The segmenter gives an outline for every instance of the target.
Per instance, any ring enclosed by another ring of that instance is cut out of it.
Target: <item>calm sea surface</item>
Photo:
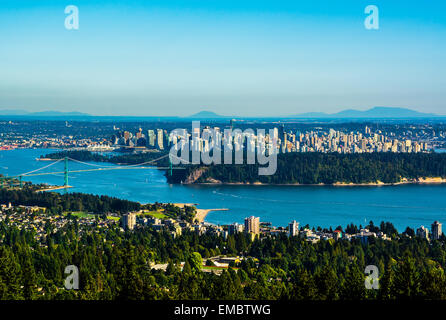
[[[446,223],[446,185],[409,185],[372,187],[368,186],[350,187],[314,186],[200,186],[168,185],[162,171],[156,170],[113,170],[98,172],[71,173],[69,184],[75,187],[69,191],[114,196],[144,203],[160,202],[187,203],[199,203],[198,208],[227,208],[231,210],[210,212],[205,221],[217,224],[226,224],[234,222],[242,223],[244,218],[251,215],[259,216],[261,220],[271,222],[276,226],[285,226],[292,220],[297,220],[303,225],[328,227],[345,226],[351,222],[363,225],[372,220],[377,224],[383,221],[391,221],[400,232],[407,226],[414,228],[421,225],[428,226],[435,220]],[[0,174],[19,175],[52,163],[34,160],[41,155],[49,153],[49,149],[41,150],[20,149],[22,150],[0,151]],[[63,174],[30,177],[23,179],[36,183],[63,184]],[[68,169],[73,170],[93,168],[70,161]],[[41,171],[46,172],[63,171],[63,162]],[[114,165],[95,163],[103,167]]]

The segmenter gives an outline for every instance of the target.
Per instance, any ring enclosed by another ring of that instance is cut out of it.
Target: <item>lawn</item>
[[[216,270],[221,269],[221,270],[226,269],[233,268],[231,269],[237,270],[240,268],[233,267],[217,266],[207,266],[205,265],[200,268],[202,269],[207,269],[212,270],[212,269]]]
[[[80,218],[93,218],[97,215],[93,214],[90,214],[86,212],[71,212],[72,215],[77,217]],[[115,216],[107,216],[107,219],[117,221],[121,220],[120,219],[120,218]],[[66,216],[69,213],[65,213]]]
[[[144,211],[143,214],[146,215],[151,216],[155,218],[162,219],[167,219],[168,217],[163,213],[159,211]]]
[[[71,215],[75,216],[79,218],[83,218],[95,216],[92,214],[90,214],[86,212],[71,212]]]

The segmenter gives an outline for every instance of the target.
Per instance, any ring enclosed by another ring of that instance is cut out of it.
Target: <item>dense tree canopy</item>
[[[333,184],[338,182],[359,184],[380,182],[387,183],[399,183],[403,178],[410,179],[416,179],[422,177],[446,177],[446,154],[424,153],[413,154],[399,153],[335,154],[315,153],[293,153],[279,154],[277,158],[277,172],[273,175],[258,176],[259,165],[230,165],[226,164],[207,166],[198,165],[187,166],[185,170],[175,170],[172,177],[167,175],[169,182],[176,183],[184,182],[203,168],[202,173],[195,183],[206,182],[211,178],[226,183],[251,183],[258,182],[276,184]]]
[[[54,233],[48,233],[45,243],[37,243],[31,231],[19,230],[0,221],[0,299],[289,299],[344,300],[414,298],[429,299],[446,299],[446,278],[443,271],[446,266],[446,251],[443,240],[430,243],[425,240],[400,236],[397,240],[387,241],[372,238],[367,245],[356,240],[322,241],[314,244],[296,237],[277,236],[253,240],[244,234],[230,235],[226,240],[222,236],[186,232],[174,239],[169,233],[152,231],[149,227],[123,232],[116,228],[97,231],[93,224],[90,231],[79,236],[74,218],[74,222]],[[245,252],[245,258],[240,263],[218,275],[200,270],[201,260],[221,254],[239,254]],[[65,290],[63,285],[65,277],[64,268],[68,265],[77,265],[80,272],[80,290]],[[364,285],[365,276],[364,270],[367,265],[375,265],[379,268],[380,290],[367,290]],[[169,263],[166,271],[150,269],[152,263]],[[179,262],[185,262],[182,271]]]

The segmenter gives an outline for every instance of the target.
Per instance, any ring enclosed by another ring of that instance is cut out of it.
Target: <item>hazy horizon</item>
[[[3,46],[0,52],[0,109],[22,109],[32,112],[52,110],[67,112],[74,111],[102,116],[187,116],[206,110],[227,116],[254,117],[283,117],[309,112],[335,113],[347,109],[366,110],[376,106],[402,107],[422,112],[445,115],[446,88],[446,42],[445,3],[424,3],[420,5],[402,0],[384,1],[345,0],[341,1],[316,0],[299,3],[292,1],[224,1],[184,0],[124,1],[80,0],[64,3],[52,0],[36,1],[5,1],[0,2],[0,34]],[[365,7],[372,4],[379,8],[380,30],[368,30],[364,28]],[[79,7],[79,30],[65,30],[65,6],[71,4]]]
[[[200,115],[203,113],[209,113],[219,117],[228,118],[266,118],[270,117],[275,118],[291,118],[295,116],[304,116],[308,114],[314,114],[323,113],[327,117],[332,115],[336,116],[338,112],[333,113],[326,113],[317,111],[297,114],[267,116],[256,115],[242,116],[235,114],[223,114],[215,112],[211,110],[202,110],[192,114],[184,115],[158,115],[144,114],[140,115],[124,114],[111,115],[87,113],[79,112],[75,110],[66,111],[50,110],[49,109],[33,112],[22,109],[13,110],[15,109],[0,109],[0,116],[20,116],[35,115],[44,116],[51,113],[60,112],[64,115],[81,116],[104,117],[155,117],[176,117],[183,118],[192,117],[196,115]],[[400,107],[387,107],[378,106],[364,110],[356,109],[344,109],[339,111],[339,112],[360,111],[358,112],[370,111],[376,108],[380,108],[393,109],[390,111],[395,112]],[[432,114],[431,115],[445,118],[446,114],[426,113],[426,115]],[[424,113],[414,109],[402,108],[405,111],[413,111],[419,113]],[[390,117],[387,114],[384,118]],[[18,110],[18,113],[13,112]],[[360,116],[366,118],[366,116]],[[416,118],[420,116],[415,116]]]

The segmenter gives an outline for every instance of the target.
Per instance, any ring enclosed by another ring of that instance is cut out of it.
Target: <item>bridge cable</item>
[[[60,159],[48,165],[31,171],[26,173],[19,174],[18,176],[25,176],[32,173],[45,169],[56,164],[60,162],[65,159]]]

